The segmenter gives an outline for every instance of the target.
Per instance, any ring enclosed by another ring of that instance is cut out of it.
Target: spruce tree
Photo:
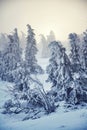
[[[72,68],[73,82],[72,84],[73,88],[71,92],[69,97],[72,97],[70,100],[68,99],[71,104],[73,102],[74,104],[81,103],[79,102],[84,101],[84,93],[86,94],[84,85],[85,87],[86,85],[86,80],[87,80],[85,71],[84,70],[84,66],[81,64],[82,62],[81,56],[82,54],[80,51],[81,50],[79,42],[80,42],[78,35],[75,33],[74,34],[70,34],[69,36],[71,47],[71,52],[70,56]],[[84,55],[84,51],[83,50],[83,55]],[[82,55],[83,59],[86,59],[83,57]],[[71,100],[72,98],[73,100],[73,101]],[[84,50],[83,47],[82,49]],[[74,96],[71,96],[72,95]]]
[[[0,53],[0,77],[2,80],[3,74],[3,68],[4,70],[3,63],[3,54],[1,50]]]
[[[41,41],[40,41],[42,45],[42,57],[44,58],[48,57],[48,46],[47,41],[44,35],[41,35]]]
[[[50,63],[48,67],[47,68],[48,77],[48,81],[52,82],[52,86],[58,94],[59,92],[60,91],[62,92],[64,89],[64,94],[68,86],[69,81],[72,80],[71,67],[70,61],[66,53],[65,52],[65,48],[63,47],[62,46],[60,42],[53,41],[55,42],[51,42],[51,44],[49,46],[51,50],[51,57],[49,61]]]
[[[16,27],[14,30],[13,36],[15,47],[15,51],[16,51],[15,55],[17,59],[18,62],[21,62],[22,49],[20,46],[20,42],[17,29]]]
[[[4,68],[4,72],[5,78],[6,79],[9,81],[13,81],[12,74],[12,73],[16,68],[17,70],[18,65],[19,67],[21,63],[21,49],[19,45],[19,40],[17,32],[17,28],[16,30],[15,28],[14,33],[13,35],[8,35],[9,41],[9,42],[4,50],[3,55]]]
[[[81,70],[80,56],[80,54],[79,50],[80,52],[79,41],[80,43],[78,35],[76,33],[72,33],[70,34],[69,35],[70,42],[71,50],[70,56],[72,67],[74,72],[79,72],[77,71]]]
[[[82,47],[83,55],[84,65],[84,69],[87,70],[87,29],[84,33],[83,38],[83,49]]]
[[[32,31],[34,31],[29,24],[27,26],[28,30],[27,43],[25,51],[25,60],[26,68],[28,69],[29,73],[36,73],[40,72],[41,74],[42,70],[41,67],[37,64],[36,55],[38,50],[37,50],[35,37],[35,33]]]

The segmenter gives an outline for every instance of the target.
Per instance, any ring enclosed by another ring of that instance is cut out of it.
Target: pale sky
[[[35,32],[37,35],[41,34],[48,35],[51,29],[52,30],[53,30],[58,40],[65,40],[68,38],[68,34],[72,32],[81,33],[87,29],[87,0],[0,0],[0,33],[8,33],[12,32],[15,27],[17,27],[19,31],[24,31],[26,34],[26,24],[30,24],[35,31]]]

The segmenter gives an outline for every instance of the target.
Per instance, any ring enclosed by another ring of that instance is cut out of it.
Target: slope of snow
[[[34,120],[20,121],[19,119],[19,122],[17,118],[16,120],[14,116],[13,115],[14,119],[12,119],[12,116],[8,116],[8,117],[4,115],[2,119],[3,120],[0,120],[1,125],[0,126],[0,130],[87,130],[87,110],[85,109],[82,109],[78,110],[69,112],[65,112],[64,114],[64,112],[60,113],[59,112],[53,113],[48,116],[45,116],[41,118]],[[0,119],[2,116],[3,115],[0,115]]]

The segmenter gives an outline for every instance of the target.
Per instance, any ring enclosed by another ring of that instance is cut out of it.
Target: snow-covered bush
[[[10,109],[11,109],[14,105],[11,99],[7,100],[4,104],[3,108],[4,108],[3,114],[11,114],[12,113]]]
[[[38,113],[42,111],[43,112],[47,114],[48,114],[55,111],[56,108],[55,105],[53,98],[50,96],[48,96],[43,87],[43,86],[37,78],[37,80],[30,77],[30,75],[25,73],[25,71],[23,71],[23,68],[20,68],[18,74],[18,76],[16,72],[17,79],[15,81],[15,85],[11,88],[9,88],[9,92],[11,93],[12,99],[14,103],[14,105],[12,106],[8,104],[9,106],[8,109],[5,107],[4,106],[5,111],[2,113],[13,113],[17,114],[21,112],[24,112],[29,114],[31,111],[31,109],[33,114],[34,111],[38,111]],[[32,84],[34,84],[35,88],[32,89]],[[5,106],[7,105],[3,105]]]

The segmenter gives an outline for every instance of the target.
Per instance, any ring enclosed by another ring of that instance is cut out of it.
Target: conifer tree
[[[72,79],[71,68],[71,64],[69,59],[66,53],[65,52],[65,48],[63,47],[62,46],[60,42],[53,41],[55,42],[51,42],[51,44],[49,46],[51,50],[51,57],[49,61],[50,63],[48,67],[47,66],[48,77],[48,81],[52,82],[53,89],[54,88],[56,89],[54,90],[58,93],[60,91],[64,90],[64,94],[68,86],[68,84]]]
[[[84,65],[84,69],[87,69],[87,29],[84,33],[83,38],[83,49],[82,47],[83,55]]]
[[[19,45],[19,40],[17,32],[17,29],[15,29],[13,35],[8,35],[9,41],[9,42],[3,52],[3,62],[4,66],[3,64],[4,68],[4,75],[7,80],[12,81],[13,80],[12,77],[12,73],[16,68],[17,70],[18,65],[19,67],[21,63],[21,49]]]
[[[48,57],[48,46],[47,41],[44,35],[40,35],[41,37],[41,41],[40,41],[42,45],[42,57],[44,58]]]
[[[79,50],[80,52],[79,41],[80,43],[78,35],[76,33],[72,33],[70,34],[69,35],[70,43],[71,47],[71,51],[70,56],[72,67],[74,72],[79,72],[77,71],[81,70],[80,56],[80,54]]]
[[[29,24],[27,26],[28,30],[27,43],[25,51],[25,60],[26,68],[28,68],[29,73],[36,73],[40,72],[41,74],[42,71],[41,67],[37,64],[36,55],[38,50],[37,50],[35,37],[35,33],[32,31],[34,31]]]

